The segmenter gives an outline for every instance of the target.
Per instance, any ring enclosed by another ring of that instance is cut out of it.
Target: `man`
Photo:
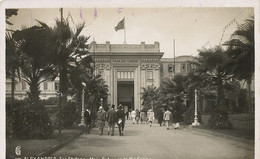
[[[172,113],[166,108],[166,112],[164,113],[163,117],[166,123],[167,129],[168,131],[169,129],[169,124],[172,117]]]
[[[123,108],[122,110],[122,105],[119,105],[118,109],[119,108],[117,112],[118,122],[117,122],[119,130],[119,135],[122,136],[123,136],[123,134],[125,123],[125,114]]]
[[[97,125],[99,128],[99,134],[100,136],[103,135],[103,129],[105,125],[105,110],[104,112],[102,105],[101,107],[100,105],[99,110],[97,113]]]
[[[91,120],[91,116],[89,108],[87,106],[87,108],[84,114],[86,126],[86,131],[84,132],[90,134],[90,130]]]
[[[115,124],[117,121],[117,114],[114,108],[115,108],[115,105],[112,105],[112,107],[107,113],[107,120],[109,128],[108,133],[109,136],[111,130],[111,136],[114,136],[114,130]]]

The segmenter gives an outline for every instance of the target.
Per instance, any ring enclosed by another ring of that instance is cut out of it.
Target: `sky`
[[[168,8],[164,7],[152,8],[134,8],[64,8],[64,17],[68,17],[72,27],[80,23],[85,22],[86,26],[82,32],[83,35],[90,36],[89,43],[94,40],[98,43],[104,43],[109,40],[111,44],[123,44],[124,40],[124,30],[115,31],[115,27],[119,21],[125,18],[125,22],[126,40],[127,44],[139,44],[144,41],[147,44],[152,44],[157,40],[160,44],[160,51],[165,53],[164,54],[163,58],[172,58],[174,54],[174,49],[176,56],[187,55],[191,55],[196,56],[198,53],[198,49],[213,47],[228,40],[236,28],[238,23],[239,24],[243,23],[245,19],[255,14],[253,8],[222,8],[213,7],[209,8],[178,8],[174,7]],[[39,8],[31,8],[27,9],[18,9],[18,15],[11,17],[10,21],[15,25],[11,26],[7,26],[7,28],[17,30],[21,29],[23,25],[28,27],[37,24],[36,19],[44,22],[51,26],[55,26],[55,19],[60,17],[60,13],[58,8],[41,9]],[[233,23],[229,24],[233,19],[237,20]],[[173,44],[175,38],[175,50]],[[223,32],[225,27],[224,35]],[[221,38],[223,33],[222,41]]]

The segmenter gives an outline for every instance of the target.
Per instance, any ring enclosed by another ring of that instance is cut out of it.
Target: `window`
[[[44,84],[44,90],[48,90],[48,83],[46,82],[42,83]]]
[[[117,72],[117,78],[120,79],[130,79],[134,78],[134,72],[132,71],[129,71],[125,72]]]
[[[59,89],[59,82],[56,81],[54,86],[56,91],[60,90]]]
[[[131,72],[131,78],[134,78],[134,72]]]
[[[152,80],[153,78],[153,72],[151,71],[147,71],[147,78],[148,80]]]
[[[24,81],[21,82],[22,86],[22,90],[26,90],[26,82]]]
[[[174,65],[170,64],[169,64],[168,67],[168,73],[174,73],[174,68],[175,70]]]
[[[182,72],[186,72],[186,64],[184,63],[182,64],[181,65],[181,70]]]
[[[121,72],[117,72],[117,78],[120,79],[121,78],[120,73]]]

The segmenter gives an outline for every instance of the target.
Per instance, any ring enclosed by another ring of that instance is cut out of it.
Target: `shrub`
[[[76,126],[80,123],[81,119],[81,106],[80,109],[77,109],[77,106],[75,102],[68,102],[67,106],[62,108],[61,113],[62,113],[61,117],[62,121],[62,127],[65,128],[72,128]]]
[[[53,128],[46,110],[43,104],[39,102],[38,104],[31,105],[30,106],[28,101],[15,101],[13,108],[12,118],[12,127],[14,136],[19,139],[46,139],[51,137],[53,133]],[[6,103],[7,107],[10,106],[10,103]]]
[[[194,112],[195,108],[191,106],[190,106],[184,114],[184,122],[186,122],[188,124],[192,124],[194,121]],[[199,110],[198,113],[198,122],[201,122],[201,114]]]
[[[216,109],[211,113],[208,123],[210,128],[219,129],[231,129],[232,127],[232,125],[230,121],[229,120],[228,113],[226,111],[218,110],[220,109]]]

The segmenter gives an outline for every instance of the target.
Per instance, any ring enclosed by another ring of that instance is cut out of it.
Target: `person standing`
[[[140,120],[141,124],[144,122],[146,122],[146,116],[144,110],[142,109],[140,113]]]
[[[111,136],[114,136],[114,130],[115,124],[117,121],[117,114],[115,110],[115,105],[112,105],[112,107],[107,113],[107,120],[109,128],[108,133],[109,136],[111,130]]]
[[[158,109],[157,116],[158,122],[160,126],[162,125],[164,113],[163,113],[162,109]]]
[[[166,108],[167,109],[163,116],[164,119],[166,123],[167,129],[168,131],[169,129],[169,123],[172,117],[172,113]]]
[[[140,118],[140,112],[137,108],[136,110],[136,122],[138,125]]]
[[[123,134],[125,123],[125,113],[123,109],[122,110],[122,105],[118,105],[120,106],[117,108],[119,108],[117,112],[117,116],[118,120],[117,122],[119,130],[119,135],[122,136],[123,136]]]
[[[99,135],[103,135],[103,129],[105,125],[105,112],[102,107],[101,105],[99,108],[99,111],[97,113],[97,125],[99,129]]]
[[[91,114],[89,108],[87,107],[86,111],[85,109],[84,117],[85,119],[86,129],[85,133],[91,134],[90,133],[91,119]]]
[[[149,121],[150,127],[151,127],[153,123],[154,119],[154,113],[151,108],[147,113],[148,123]]]
[[[131,113],[132,123],[135,124],[136,111],[133,109],[133,111]]]

